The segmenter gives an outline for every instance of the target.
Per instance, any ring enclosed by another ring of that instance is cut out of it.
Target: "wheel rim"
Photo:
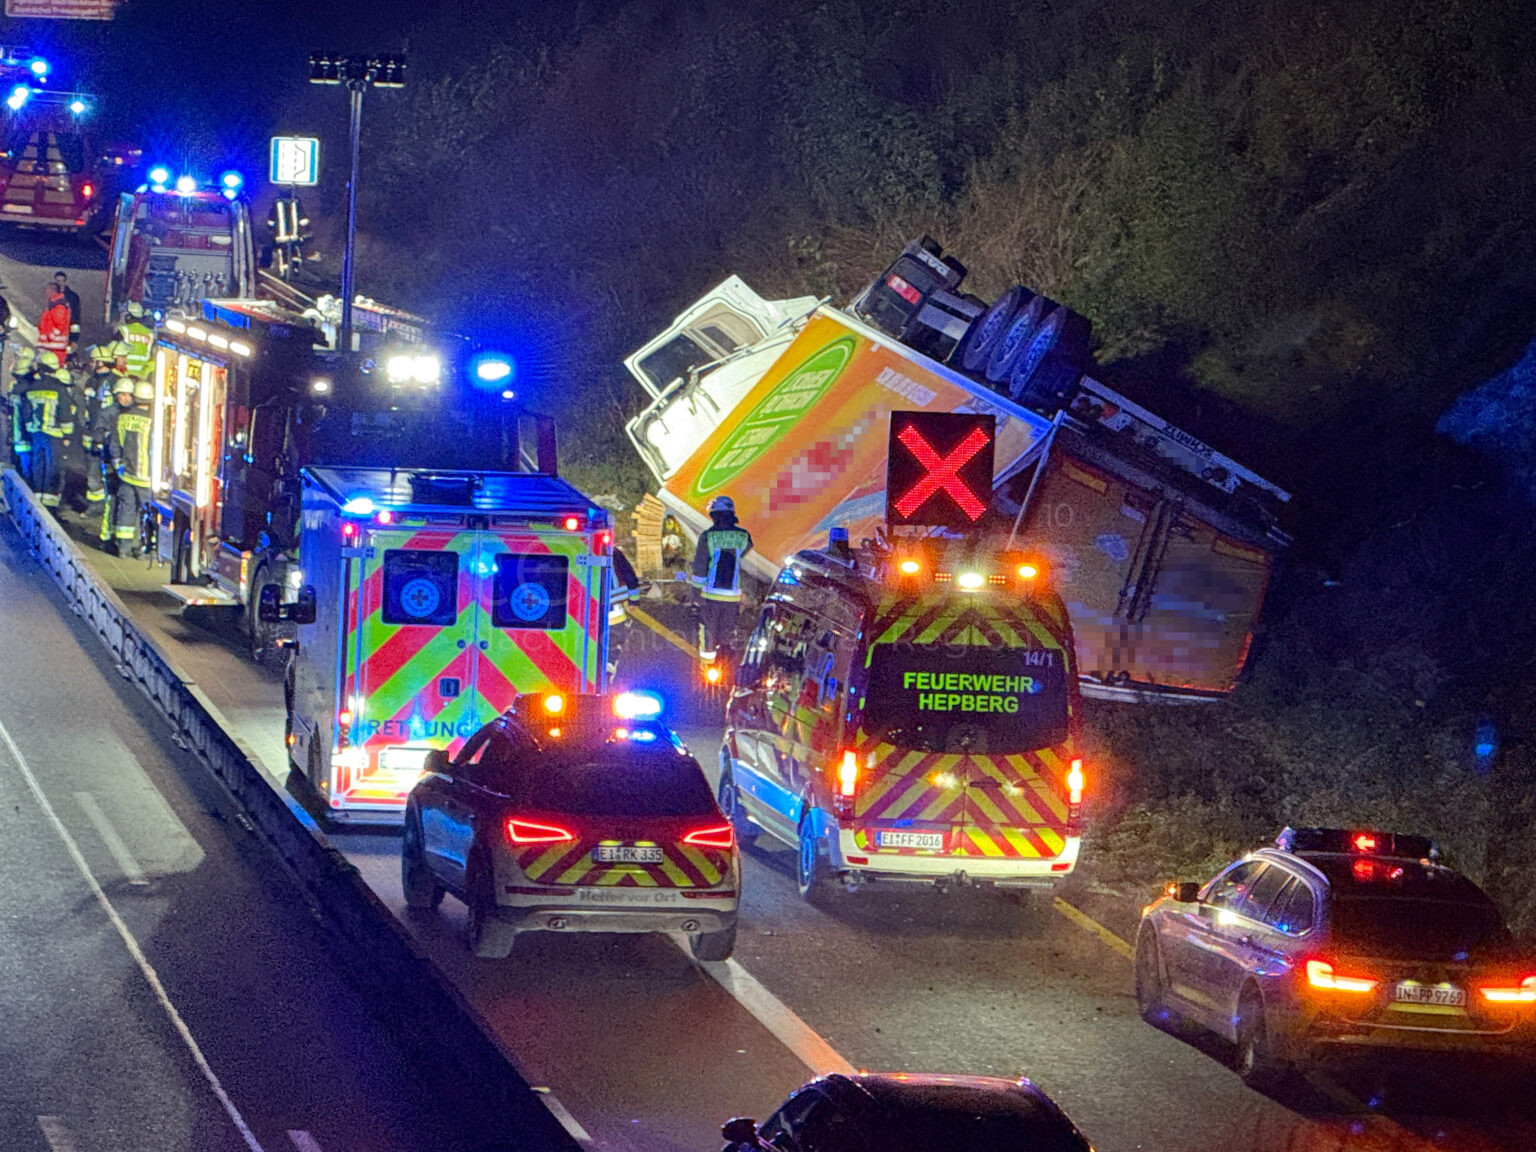
[[[798,862],[800,870],[800,882],[802,889],[809,889],[812,885],[815,877],[816,855],[816,844],[808,829],[803,829],[800,839]]]

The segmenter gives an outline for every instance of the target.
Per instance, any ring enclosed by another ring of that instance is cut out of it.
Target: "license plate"
[[[1445,1006],[1464,1007],[1467,1002],[1466,990],[1446,985],[1424,985],[1409,980],[1396,985],[1394,999],[1400,1003]]]
[[[630,863],[653,864],[662,863],[664,859],[662,849],[658,846],[612,845],[600,845],[593,850],[592,859],[598,863]]]
[[[884,848],[905,848],[942,851],[945,845],[945,835],[940,832],[878,831],[876,841],[878,846]]]
[[[20,204],[7,204],[3,206],[4,211],[23,214],[33,214],[34,210],[33,206]]]

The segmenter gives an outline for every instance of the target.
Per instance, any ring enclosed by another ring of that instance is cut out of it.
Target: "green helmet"
[[[61,367],[51,373],[55,380],[67,384],[72,384],[74,379],[72,374],[69,369]]]
[[[12,374],[19,377],[31,372],[37,358],[37,353],[35,349],[29,346],[22,346],[18,349],[13,363]]]
[[[58,353],[50,349],[44,349],[38,353],[36,363],[38,368],[45,372],[55,372],[62,368],[62,361]]]
[[[145,316],[145,311],[141,303],[135,301],[127,303],[126,312],[127,316],[132,319],[141,319]]]
[[[99,363],[110,362],[115,357],[109,345],[95,344],[86,348],[86,356],[90,361]]]
[[[133,387],[133,393],[136,400],[148,403],[153,401],[155,397],[155,389],[153,383],[146,381],[138,381]]]

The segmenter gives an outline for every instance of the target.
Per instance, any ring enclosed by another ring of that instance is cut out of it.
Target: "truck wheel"
[[[824,906],[830,897],[832,877],[824,846],[820,837],[814,834],[809,810],[800,820],[797,853],[797,888],[801,897],[814,906]]]
[[[1034,296],[1019,310],[999,341],[986,365],[985,374],[989,382],[998,385],[1006,385],[1019,358],[1030,342],[1031,336],[1046,315],[1046,308],[1052,304],[1042,296]]]
[[[419,811],[413,809],[408,813],[402,832],[401,874],[404,898],[408,908],[420,910],[436,909],[441,903],[446,891],[432,874],[425,858],[423,835]]]
[[[1289,1076],[1290,1067],[1275,1051],[1261,994],[1251,986],[1243,995],[1239,1003],[1236,1052],[1234,1066],[1243,1081],[1257,1091],[1271,1093],[1282,1087]]]
[[[695,960],[703,962],[718,962],[727,960],[733,954],[737,933],[737,925],[733,922],[728,928],[713,933],[697,933],[689,936],[689,950]]]
[[[495,900],[493,869],[482,853],[471,857],[468,870],[466,902],[469,914],[468,929],[468,944],[476,957],[500,959],[509,955],[515,936],[512,926],[497,916]]]
[[[259,615],[259,591],[265,581],[270,567],[264,564],[257,568],[245,607],[245,621],[252,660],[259,664],[264,664],[266,659],[275,649],[275,629],[273,625],[262,622]]]
[[[722,813],[733,827],[738,843],[743,847],[750,847],[757,840],[757,829],[741,807],[730,760],[722,746],[721,755],[721,771],[717,793],[718,804]]]
[[[1011,367],[1007,379],[1010,395],[1016,398],[1024,393],[1032,377],[1057,346],[1066,317],[1066,309],[1058,308],[1045,317],[1030,336]]]
[[[965,337],[959,352],[959,361],[968,372],[984,372],[991,355],[1025,297],[1027,291],[1018,285],[1003,292],[972,325]]]

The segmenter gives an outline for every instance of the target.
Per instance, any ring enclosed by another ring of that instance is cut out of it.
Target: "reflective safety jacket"
[[[151,485],[151,442],[153,422],[151,410],[148,405],[136,402],[132,408],[121,409],[111,426],[105,444],[107,458],[124,482],[143,488]]]
[[[152,328],[137,320],[129,320],[120,325],[118,331],[119,338],[130,346],[127,358],[127,373],[142,380],[150,380],[149,369],[152,357],[155,337]]]
[[[740,578],[741,560],[752,550],[752,537],[732,519],[728,525],[715,524],[700,535],[695,555],[692,574],[694,583],[700,586],[700,596],[705,599],[728,602],[740,602],[743,597]]]
[[[33,433],[40,432],[55,438],[71,436],[75,429],[76,407],[73,387],[53,375],[41,375],[31,379],[22,398],[26,431]]]
[[[612,564],[609,581],[610,603],[608,619],[610,626],[619,624],[626,620],[628,615],[626,604],[638,594],[639,579],[631,563],[622,551],[615,547],[611,556]]]
[[[38,349],[55,351],[63,361],[72,338],[73,315],[67,300],[62,294],[50,294],[38,322]]]
[[[114,390],[121,378],[114,371],[92,373],[83,379],[81,403],[84,409],[84,437],[87,448],[104,444],[120,409],[116,403]]]
[[[26,414],[25,393],[32,383],[31,375],[14,376],[9,393],[5,397],[7,424],[6,434],[10,437],[10,442],[14,451],[19,454],[29,452],[31,448],[30,438],[26,425]]]

